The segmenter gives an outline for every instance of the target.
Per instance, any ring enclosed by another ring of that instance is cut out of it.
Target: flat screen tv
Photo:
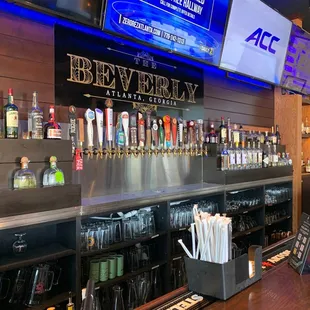
[[[111,33],[121,36],[179,54],[214,65],[218,65],[220,58],[222,47],[223,35],[225,28],[227,16],[230,0],[126,0],[106,0],[105,13],[103,23],[103,29]]]
[[[290,39],[285,63],[281,82],[281,86],[288,89],[301,93],[301,94],[310,95],[310,34],[303,29],[295,25],[293,25]]]
[[[29,1],[21,0],[15,0],[16,3],[25,6],[54,15],[56,15],[86,24],[98,27],[101,27],[103,0],[27,0]]]
[[[220,67],[228,71],[236,72],[245,75],[277,85],[280,85],[286,55],[292,24],[290,21],[259,0],[233,0],[229,18],[223,47],[223,51],[220,63]]]

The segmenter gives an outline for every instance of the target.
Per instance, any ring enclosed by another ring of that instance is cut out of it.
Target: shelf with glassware
[[[76,286],[75,272],[76,268],[76,237],[74,233],[76,230],[76,219],[75,218],[62,222],[53,222],[42,225],[37,225],[27,226],[20,228],[9,229],[1,231],[0,262],[1,278],[2,284],[0,292],[1,296],[0,301],[0,309],[22,309],[30,307],[37,309],[46,309],[46,306],[54,304],[54,301],[60,302],[67,300],[69,291],[76,292]],[[50,299],[52,304],[47,303]]]

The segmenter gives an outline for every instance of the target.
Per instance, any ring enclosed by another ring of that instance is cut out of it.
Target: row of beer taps
[[[87,146],[82,152],[90,158],[95,156],[102,158],[105,156],[109,158],[126,156],[127,157],[132,155],[135,157],[148,155],[149,156],[156,155],[179,156],[183,155],[192,156],[198,156],[207,155],[207,149],[204,142],[204,123],[202,119],[186,121],[179,117],[178,118],[167,115],[159,117],[149,110],[144,113],[140,112],[141,111],[129,113],[125,111],[120,113],[114,113],[112,107],[112,101],[108,98],[104,111],[97,108],[95,110],[87,109],[85,113],[85,117],[87,125]],[[82,149],[84,138],[83,119],[78,119],[76,133],[77,148]],[[93,132],[94,120],[96,123],[98,143],[98,147],[94,147],[94,136]]]

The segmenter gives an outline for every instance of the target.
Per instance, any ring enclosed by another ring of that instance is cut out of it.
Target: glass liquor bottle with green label
[[[26,157],[22,157],[20,162],[21,164],[21,169],[15,172],[13,185],[14,189],[23,189],[36,188],[36,179],[35,175],[32,171],[28,169],[29,159]]]
[[[14,103],[13,94],[13,90],[10,88],[8,91],[8,102],[4,107],[4,138],[9,139],[17,139],[18,137],[18,108]]]
[[[50,168],[45,171],[43,177],[43,185],[44,187],[53,186],[61,186],[65,184],[64,174],[62,170],[58,168],[57,167],[57,157],[55,156],[51,156],[50,159]]]

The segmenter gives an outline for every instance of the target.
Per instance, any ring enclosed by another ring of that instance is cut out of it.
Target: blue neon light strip
[[[32,20],[39,23],[50,26],[54,26],[56,23],[75,30],[81,31],[88,34],[107,39],[114,40],[123,44],[132,46],[139,49],[143,48],[143,50],[155,53],[162,56],[167,57],[167,53],[157,49],[153,49],[149,47],[140,45],[130,41],[127,41],[121,38],[117,38],[110,35],[97,28],[87,26],[80,24],[54,16],[51,16],[45,13],[36,11],[11,3],[5,2],[4,0],[0,0],[0,11],[1,11],[18,16],[22,18]],[[211,66],[196,62],[193,60],[186,58],[173,54],[171,54],[170,57],[175,59],[186,63],[192,66],[200,66],[205,70],[206,74],[211,76],[214,75],[226,78],[226,72],[214,66]],[[263,82],[259,82],[255,79],[255,87],[265,87],[259,84],[264,84]],[[243,77],[239,80],[246,82],[246,78]],[[248,84],[249,88],[253,85]]]

